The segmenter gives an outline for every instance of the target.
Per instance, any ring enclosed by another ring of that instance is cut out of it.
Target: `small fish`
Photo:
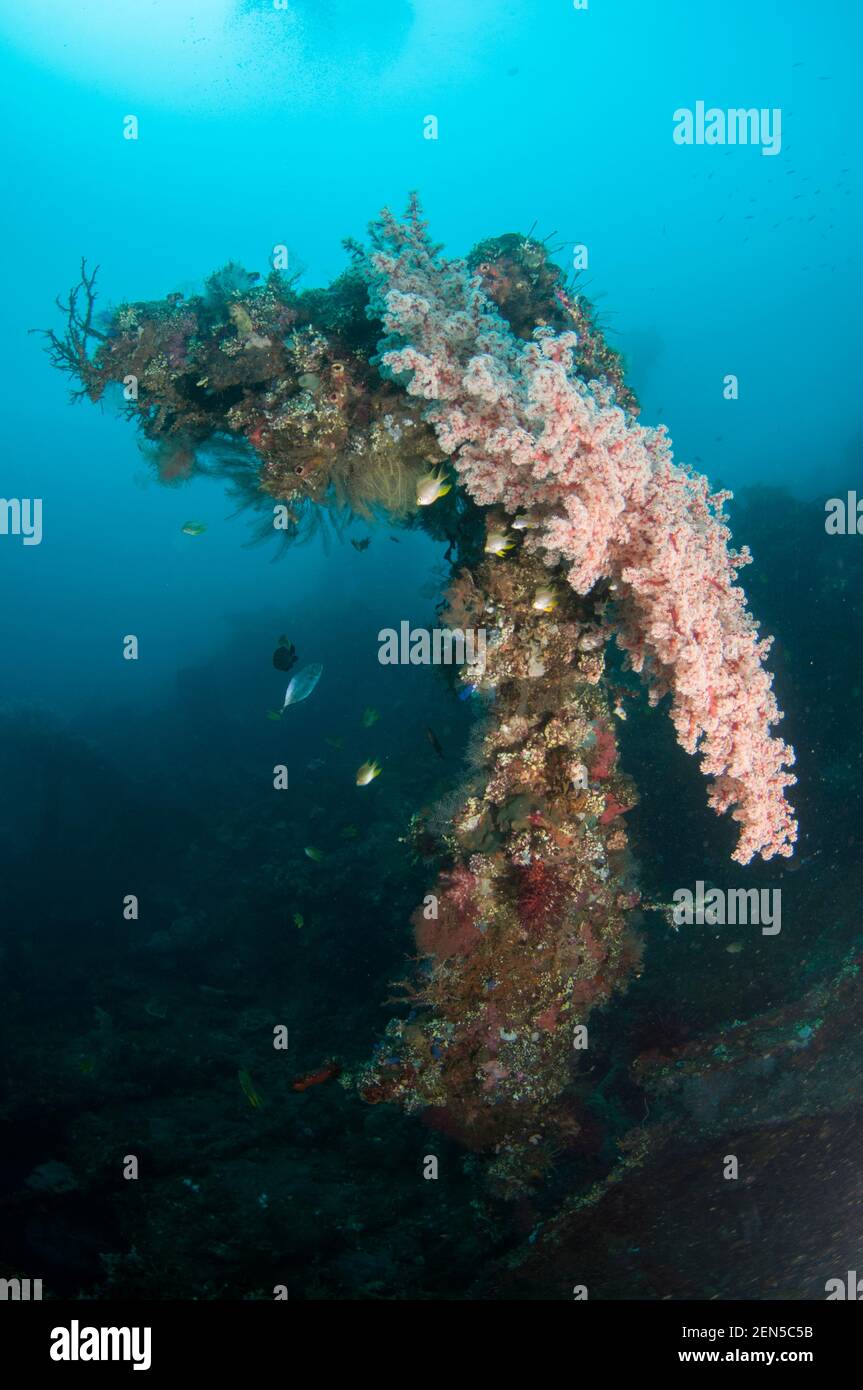
[[[298,929],[302,929],[304,925],[304,919],[303,914],[299,912],[295,912],[293,915],[293,920],[294,924]]]
[[[558,590],[552,585],[542,585],[536,589],[531,606],[534,611],[541,612],[551,612],[558,606],[559,598]]]
[[[459,693],[457,698],[461,701],[465,701],[470,698],[477,691],[478,687],[476,683],[468,683]]]
[[[278,639],[278,644],[273,654],[273,666],[283,672],[290,671],[297,661],[297,653],[294,644],[287,638],[283,636]]]
[[[314,691],[323,671],[323,666],[319,663],[311,663],[296,674],[291,680],[287,688],[283,708],[306,699]]]
[[[434,732],[429,725],[425,730],[427,739],[438,756],[443,759],[445,755],[441,745]]]
[[[374,760],[362,764],[357,770],[355,782],[357,786],[360,787],[369,785],[375,778],[379,776],[382,770],[379,764]]]
[[[510,537],[508,532],[504,530],[493,530],[488,533],[484,548],[485,553],[501,557],[507,552],[514,548],[515,543]]]
[[[278,722],[281,720],[283,711],[279,710],[267,710],[267,718],[272,721]]]
[[[252,1108],[260,1108],[263,1103],[261,1095],[256,1091],[250,1074],[244,1070],[238,1071],[238,1079],[242,1090]]]
[[[344,840],[351,840],[357,838],[359,834],[358,828],[352,824],[343,828],[340,834],[340,838]]]
[[[316,1071],[297,1077],[292,1084],[292,1089],[297,1092],[302,1092],[312,1086],[324,1083],[328,1080],[338,1076],[341,1072],[341,1065],[333,1059],[326,1063]]]
[[[442,468],[438,470],[433,470],[418,481],[416,487],[416,501],[418,506],[428,506],[451,491],[452,485],[447,481],[447,477]]]
[[[394,536],[390,535],[388,539],[394,543],[400,543],[400,539]]]
[[[371,537],[367,537],[360,540],[351,539],[351,544],[359,553],[365,550],[370,546]]]
[[[202,522],[191,521],[184,524],[181,529],[183,534],[194,537],[201,535],[207,530],[206,524]]]
[[[334,749],[338,750],[342,748],[344,740],[341,736],[324,736],[324,742]]]
[[[363,727],[370,728],[377,722],[380,717],[379,711],[372,707],[366,707],[361,718],[361,723]]]
[[[744,948],[744,943],[741,941],[737,941],[730,944],[725,948],[727,953],[734,955],[741,953]]]
[[[314,862],[321,863],[325,861],[326,857],[324,852],[314,847],[309,846],[304,848],[305,855]]]
[[[306,769],[312,771],[316,771],[326,766],[325,760],[321,758],[316,758],[309,761],[306,765]]]
[[[529,512],[515,517],[511,523],[512,529],[520,531],[534,528],[540,524]]]

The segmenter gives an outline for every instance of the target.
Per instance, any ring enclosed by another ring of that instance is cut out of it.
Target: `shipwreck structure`
[[[540,1175],[577,1134],[581,1120],[573,1079],[587,1042],[590,1015],[640,971],[639,894],[624,818],[637,793],[617,761],[618,695],[606,676],[605,645],[615,638],[657,701],[667,695],[679,742],[700,757],[716,811],[730,811],[740,828],[738,860],[791,854],[796,831],[785,796],[793,753],[772,730],[780,715],[763,662],[767,650],[735,579],[748,554],[730,548],[721,495],[711,496],[705,479],[674,463],[666,433],[639,425],[637,402],[587,300],[531,237],[507,235],[485,241],[464,261],[446,261],[430,242],[415,199],[403,220],[384,213],[365,244],[347,243],[350,267],[327,289],[304,289],[278,270],[261,279],[233,264],[210,276],[201,295],[120,305],[105,323],[94,314],[95,274],[86,269],[65,304],[66,330],[46,334],[54,363],[74,377],[76,393],[95,402],[112,390],[151,447],[154,468],[167,486],[204,471],[219,471],[290,541],[307,535],[323,512],[385,518],[445,541],[450,574],[439,608],[443,626],[486,634],[483,656],[453,680],[475,691],[476,726],[466,778],[442,814],[413,821],[413,841],[429,866],[429,893],[414,915],[415,969],[405,985],[405,1004],[370,1061],[350,1078],[368,1102],[398,1102],[483,1154],[504,1191],[517,1191]],[[451,484],[428,504],[428,478]]]

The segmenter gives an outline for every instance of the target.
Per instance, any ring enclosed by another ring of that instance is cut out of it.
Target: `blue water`
[[[861,436],[857,326],[861,316],[859,59],[863,11],[853,0],[729,0],[721,6],[593,0],[585,11],[564,0],[350,0],[66,0],[40,5],[1,0],[4,281],[0,327],[3,433],[0,495],[43,498],[43,543],[0,535],[0,700],[11,745],[21,710],[39,713],[137,783],[177,806],[253,801],[276,759],[292,758],[297,797],[269,866],[325,843],[375,804],[344,800],[356,764],[380,757],[391,797],[374,849],[351,849],[368,896],[349,937],[354,989],[365,1001],[363,1048],[380,1026],[384,981],[404,966],[409,905],[385,895],[374,855],[395,855],[412,810],[453,783],[430,750],[426,725],[455,758],[471,717],[439,680],[408,671],[397,691],[382,679],[374,641],[379,627],[431,620],[444,550],[424,535],[364,527],[280,555],[214,479],[162,488],[129,427],[106,406],[69,405],[67,379],[51,369],[35,328],[61,326],[53,298],[76,282],[82,255],[99,267],[100,307],[195,287],[229,259],[265,272],[274,245],[285,243],[305,285],[326,284],[346,266],[342,237],[360,238],[375,213],[419,190],[434,237],[458,255],[482,238],[514,230],[547,239],[565,268],[581,243],[590,253],[586,287],[612,343],[624,352],[645,421],[667,423],[679,457],[730,488],[777,484],[809,508],[804,525],[823,536],[823,500],[854,485]],[[709,106],[781,109],[782,150],[675,145],[672,114],[703,99]],[[323,956],[291,977],[309,997],[308,1061],[327,1055],[328,968],[347,971],[335,925]],[[799,671],[817,624],[795,629],[793,609],[782,609],[783,563],[781,537],[760,580],[771,626]],[[287,680],[270,662],[279,633],[296,643],[300,666],[321,661],[325,672],[314,695],[274,725],[265,710],[281,707]],[[80,800],[66,791],[62,815],[92,826],[112,817],[91,770]],[[837,623],[837,688],[857,682]],[[804,741],[817,720],[801,697],[789,714]],[[287,895],[283,910],[314,917],[321,900]],[[841,579],[828,552],[820,582],[840,602]],[[30,762],[14,759],[14,795],[26,802]],[[172,835],[174,845],[207,833],[199,820]],[[121,659],[126,634],[139,637],[140,660]],[[373,730],[359,723],[367,705],[384,711]],[[723,399],[726,375],[739,378],[739,400]],[[122,138],[128,115],[139,118],[139,139]],[[330,1293],[367,1277],[349,1268]],[[28,853],[26,807],[15,852]],[[372,544],[360,553],[346,539],[371,534]],[[190,520],[207,524],[197,538],[181,533]],[[830,754],[838,768],[842,749],[834,726]],[[17,811],[7,804],[2,822],[12,834]],[[70,915],[87,931],[83,899]],[[60,738],[57,766],[70,756]]]
[[[804,495],[848,482],[859,432],[854,349],[861,288],[853,257],[860,227],[859,135],[852,99],[859,6],[731,2],[715,20],[688,2],[593,4],[585,14],[564,1],[377,1],[368,20],[350,0],[297,0],[282,12],[265,3],[95,3],[25,7],[2,0],[2,121],[6,141],[2,358],[5,410],[4,495],[44,497],[46,539],[41,547],[2,546],[5,583],[22,596],[4,607],[2,641],[16,655],[3,674],[8,692],[73,709],[128,692],[128,676],[110,646],[118,629],[145,633],[150,655],[135,674],[138,691],[220,640],[224,611],[349,582],[351,555],[303,556],[271,572],[266,554],[242,551],[246,522],[228,519],[218,484],[166,494],[148,479],[129,428],[92,408],[67,409],[64,380],[50,371],[30,327],[53,323],[53,297],[75,281],[81,254],[98,263],[105,304],[187,288],[229,258],[261,269],[276,242],[285,242],[310,284],[325,283],[344,266],[341,237],[359,235],[379,207],[420,189],[435,234],[457,253],[487,234],[532,228],[561,246],[585,242],[590,253],[589,288],[630,362],[646,418],[667,421],[679,455],[728,485],[779,480]],[[679,148],[672,141],[672,113],[700,99],[721,107],[755,105],[783,109],[782,151],[774,159],[753,148]],[[210,524],[204,544],[180,545],[178,528],[198,515]],[[739,375],[740,400],[723,401],[722,377]],[[384,582],[383,560],[368,553],[363,573]],[[139,141],[121,138],[127,113],[140,117]],[[439,139],[422,138],[427,114],[439,119]]]

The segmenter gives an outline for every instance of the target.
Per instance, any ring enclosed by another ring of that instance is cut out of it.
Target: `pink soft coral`
[[[643,428],[614,403],[612,390],[600,382],[585,383],[573,373],[574,334],[538,329],[533,342],[518,340],[462,262],[443,260],[428,239],[415,202],[403,223],[386,214],[375,229],[370,274],[390,338],[384,345],[383,362],[417,396],[426,398],[441,448],[452,457],[463,484],[477,503],[531,512],[535,524],[525,543],[541,552],[550,567],[564,561],[572,588],[583,594],[606,579],[617,602],[618,640],[635,668],[650,676],[653,701],[671,691],[671,714],[680,744],[690,753],[699,752],[704,773],[715,780],[708,799],[718,813],[729,809],[742,828],[734,859],[792,854],[797,829],[784,790],[796,780],[789,771],[794,751],[770,731],[781,716],[763,660],[771,642],[760,639],[743,592],[734,582],[749,553],[731,550],[722,507],[729,493],[710,495],[706,479],[674,463],[666,430]]]

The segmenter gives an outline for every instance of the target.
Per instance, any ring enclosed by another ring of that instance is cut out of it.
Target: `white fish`
[[[299,671],[290,681],[286,691],[283,708],[306,699],[314,690],[323,672],[323,666],[318,663],[312,663]]]

